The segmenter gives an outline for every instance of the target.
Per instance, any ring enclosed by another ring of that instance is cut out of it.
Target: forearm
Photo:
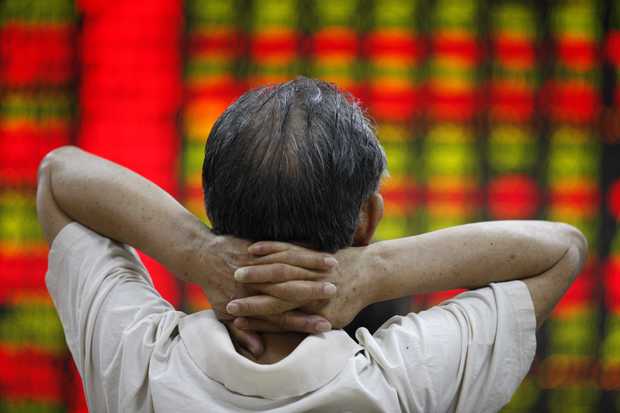
[[[435,231],[417,236],[382,242],[371,245],[368,252],[371,264],[370,277],[376,278],[368,292],[373,302],[409,295],[459,288],[475,288],[494,282],[525,279],[544,273],[558,263],[572,245],[579,244],[579,237],[567,225],[541,221],[497,221],[471,224]],[[585,246],[579,245],[579,249],[585,256]]]
[[[539,275],[532,277],[523,280],[530,292],[536,316],[538,327],[542,324],[544,320],[548,318],[555,306],[566,292],[582,268],[586,258],[581,248],[577,245],[572,245],[555,266]]]
[[[185,262],[195,254],[196,246],[205,243],[211,235],[207,228],[170,195],[148,180],[129,170],[111,162],[72,147],[64,147],[49,154],[44,160],[41,168],[46,179],[52,196],[59,209],[70,218],[105,236],[136,247],[163,264],[181,278],[187,278]]]
[[[248,252],[249,241],[229,236],[215,235],[199,220],[176,201],[173,197],[151,182],[123,167],[73,147],[64,147],[47,154],[39,169],[39,182],[37,190],[37,208],[39,219],[50,244],[64,225],[76,221],[107,237],[136,247],[163,264],[181,279],[195,283],[202,287],[218,317],[230,319],[224,308],[232,298],[245,296],[249,292],[234,282],[233,274],[239,267],[250,265],[254,259]],[[334,291],[325,291],[323,282],[289,283],[267,285],[274,296],[263,295],[259,296],[262,307],[257,307],[257,315],[276,315],[316,300],[324,300],[333,296]],[[292,253],[288,256],[293,262],[278,273],[292,280],[299,271],[318,272],[333,267],[324,262],[325,254],[317,253],[312,255]],[[293,331],[310,332],[324,331],[322,325],[323,317],[302,315],[288,318],[280,325]],[[235,338],[257,354],[261,345],[256,335],[230,328]]]

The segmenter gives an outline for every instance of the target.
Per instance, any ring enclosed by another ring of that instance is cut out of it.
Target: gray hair
[[[316,249],[332,252],[351,244],[356,227],[361,206],[378,187],[380,179],[386,168],[385,155],[375,135],[372,125],[354,99],[331,84],[322,81],[301,77],[283,84],[259,88],[243,95],[222,114],[213,127],[207,141],[203,169],[203,185],[206,207],[216,232],[253,240],[274,240],[304,243]]]

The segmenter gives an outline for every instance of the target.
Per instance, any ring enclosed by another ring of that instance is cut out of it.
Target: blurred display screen
[[[204,145],[212,125],[223,110],[247,89],[304,75],[331,81],[357,98],[367,108],[388,158],[389,177],[384,180],[385,216],[377,232],[377,239],[401,237],[474,221],[501,219],[545,219],[568,222],[580,228],[588,237],[591,259],[539,335],[537,355],[531,370],[505,412],[620,412],[620,236],[615,229],[620,218],[620,88],[616,87],[620,65],[620,2],[609,0],[508,1],[416,0],[142,0],[111,2],[102,0],[3,0],[0,9],[0,412],[86,412],[80,381],[64,343],[63,331],[44,285],[47,249],[35,216],[36,167],[46,152],[63,144],[75,144],[131,168],[162,186],[205,221],[200,177]],[[208,307],[208,301],[197,287],[180,285],[158,264],[144,256],[159,292],[174,304],[191,312]],[[427,307],[457,293],[453,291],[412,298],[412,311]]]

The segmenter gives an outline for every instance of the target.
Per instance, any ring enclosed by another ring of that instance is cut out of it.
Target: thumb
[[[254,357],[258,357],[263,354],[264,350],[264,346],[261,338],[256,332],[243,330],[239,329],[232,324],[232,322],[226,322],[227,326],[230,333],[233,339],[242,347],[251,353]]]

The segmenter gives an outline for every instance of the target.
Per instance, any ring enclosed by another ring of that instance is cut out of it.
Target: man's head
[[[214,125],[207,141],[203,169],[203,186],[207,211],[216,232],[253,240],[275,240],[301,243],[310,247],[331,252],[349,245],[368,243],[383,212],[382,200],[377,191],[381,177],[386,167],[385,156],[368,121],[355,101],[328,83],[303,77],[280,85],[264,87],[244,94],[223,113]]]

